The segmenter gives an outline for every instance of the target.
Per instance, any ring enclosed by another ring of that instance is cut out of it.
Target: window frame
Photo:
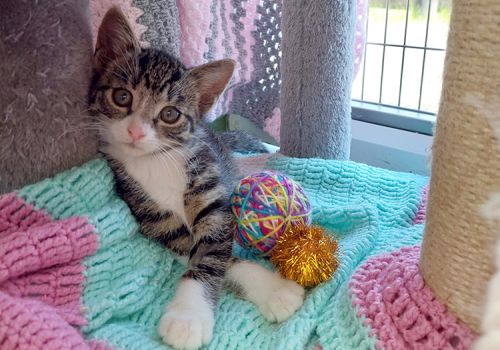
[[[401,130],[408,131],[430,136],[434,135],[434,131],[436,116],[431,113],[419,112],[399,107],[394,107],[381,104],[355,100],[351,100],[351,115],[352,119],[377,125],[389,127]]]
[[[433,5],[437,0],[428,0],[427,5],[424,9],[426,16],[425,33],[425,37],[423,46],[408,45],[407,40],[407,35],[410,13],[410,0],[405,0],[405,14],[404,35],[403,44],[387,43],[387,36],[390,4],[390,0],[385,0],[385,18],[383,42],[371,41],[368,40],[368,34],[370,19],[369,13],[370,9],[369,4],[366,9],[365,38],[361,70],[361,88],[360,97],[351,97],[352,111],[352,120],[360,121],[373,124],[426,135],[433,136],[438,111],[426,111],[421,109],[422,99],[422,94],[426,64],[427,51],[441,51],[446,52],[446,48],[438,47],[433,47],[428,45],[429,33],[429,28],[431,17],[431,12]],[[406,49],[419,49],[423,51],[421,74],[419,85],[418,109],[412,109],[401,107],[401,99]],[[402,58],[397,105],[390,105],[382,103],[382,92],[384,76],[386,47],[402,47]],[[365,88],[366,58],[367,48],[369,45],[376,46],[382,46],[383,50],[378,102],[364,100]]]

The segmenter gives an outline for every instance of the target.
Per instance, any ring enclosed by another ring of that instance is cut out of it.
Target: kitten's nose
[[[128,133],[128,134],[131,138],[133,142],[135,142],[141,139],[145,136],[143,128],[137,123],[133,122],[131,123],[130,123],[127,129]]]

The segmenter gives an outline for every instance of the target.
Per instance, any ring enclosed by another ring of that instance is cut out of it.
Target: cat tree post
[[[426,228],[422,249],[420,267],[424,278],[438,300],[444,303],[450,311],[478,333],[487,283],[493,271],[493,253],[495,238],[492,228],[479,212],[492,192],[500,190],[500,153],[497,149],[500,135],[494,128],[500,120],[500,102],[499,98],[500,84],[500,30],[498,19],[500,4],[497,0],[469,0],[465,1],[454,1],[448,42],[442,99],[438,116],[433,152],[432,172]]]
[[[356,0],[320,0],[308,1],[284,0],[282,20],[282,44],[281,77],[282,81],[280,102],[281,114],[281,152],[287,156],[348,159],[350,150],[351,89],[354,57],[354,41],[356,6]]]

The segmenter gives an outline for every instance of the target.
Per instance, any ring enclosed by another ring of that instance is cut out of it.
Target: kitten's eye
[[[125,89],[119,88],[120,89],[115,89],[112,96],[113,98],[113,102],[117,105],[121,107],[128,107],[131,105],[132,101],[132,95],[129,91]]]
[[[168,124],[172,124],[178,121],[181,115],[181,114],[176,108],[169,106],[164,108],[163,108],[159,116],[162,121]]]

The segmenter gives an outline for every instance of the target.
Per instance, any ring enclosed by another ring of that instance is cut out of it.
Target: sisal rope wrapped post
[[[491,194],[500,189],[500,153],[497,148],[498,123],[500,119],[500,2],[496,0],[454,0],[449,36],[442,95],[435,136],[426,230],[423,243],[420,267],[425,280],[437,299],[447,305],[448,309],[478,333],[486,288],[493,271],[493,253],[496,237],[491,226],[480,214],[481,207],[487,202]]]

